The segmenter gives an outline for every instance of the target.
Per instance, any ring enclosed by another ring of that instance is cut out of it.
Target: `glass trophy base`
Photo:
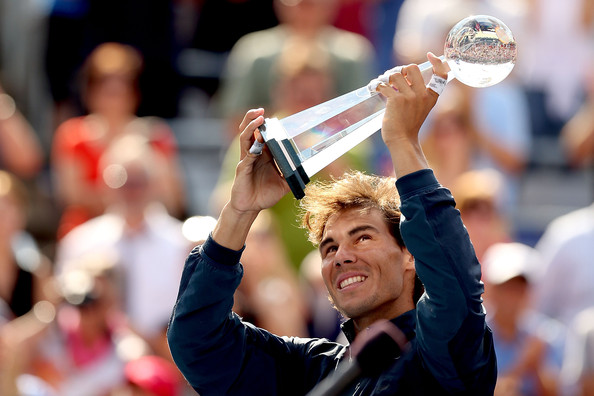
[[[304,190],[311,177],[380,129],[385,111],[385,97],[366,86],[282,119],[267,118],[260,130],[266,144],[271,152],[280,171],[287,181],[295,197],[300,200],[304,195]],[[430,62],[421,65],[424,78],[428,81],[432,75]]]

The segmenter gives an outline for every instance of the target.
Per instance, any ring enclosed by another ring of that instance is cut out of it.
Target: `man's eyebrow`
[[[318,250],[321,252],[325,246],[330,244],[334,242],[334,239],[332,238],[327,238],[323,240],[322,240],[319,245]]]
[[[377,228],[371,225],[361,225],[354,228],[348,232],[349,236],[352,236],[362,231],[366,231],[370,230],[378,232]]]
[[[352,236],[360,232],[365,231],[372,230],[378,232],[377,228],[371,225],[360,225],[350,230],[348,233],[349,236]],[[329,237],[320,242],[319,247],[318,246],[319,251],[322,251],[325,246],[334,242],[333,238]]]

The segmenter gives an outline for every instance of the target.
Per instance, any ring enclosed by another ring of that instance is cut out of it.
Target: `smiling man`
[[[485,323],[480,266],[450,192],[437,182],[424,157],[418,138],[419,128],[436,102],[439,94],[426,86],[417,65],[411,65],[390,76],[388,84],[380,83],[377,89],[387,99],[382,128],[382,139],[390,151],[397,179],[370,176],[355,172],[329,183],[310,184],[302,201],[304,212],[303,222],[313,243],[318,245],[322,258],[322,274],[330,296],[336,308],[349,319],[342,328],[350,342],[377,321],[389,320],[400,329],[406,338],[407,346],[398,358],[388,360],[384,371],[360,376],[343,395],[493,395],[496,378],[496,363],[491,333]],[[173,358],[189,383],[202,395],[304,395],[351,357],[350,347],[325,340],[277,336],[243,321],[232,310],[234,292],[241,280],[243,268],[239,262],[248,232],[259,212],[275,204],[289,189],[283,177],[279,175],[269,151],[257,155],[249,153],[249,148],[258,136],[257,129],[263,122],[263,109],[248,111],[240,127],[241,156],[229,201],[223,209],[214,230],[204,244],[195,248],[186,262],[177,302],[168,328],[168,339]],[[445,78],[448,67],[430,53],[429,57],[436,75]]]
[[[343,328],[355,334],[381,319],[391,319],[415,308],[416,298],[423,286],[415,282],[416,275],[413,257],[404,244],[399,230],[400,218],[399,201],[394,178],[382,178],[355,172],[344,175],[338,182],[312,184],[307,191],[307,195],[301,203],[305,211],[302,224],[310,230],[310,240],[318,246],[322,259],[322,273],[330,298],[337,310],[352,321]]]

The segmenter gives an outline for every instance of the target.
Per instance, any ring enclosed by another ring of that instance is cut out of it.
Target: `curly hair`
[[[300,202],[302,213],[302,227],[309,231],[309,240],[317,246],[321,241],[327,220],[333,214],[350,208],[370,209],[374,208],[379,210],[384,216],[393,236],[401,247],[405,246],[399,230],[401,212],[399,208],[400,200],[395,185],[395,178],[368,175],[359,171],[346,172],[341,178],[334,178],[329,181],[318,181],[311,183],[307,186],[305,196]]]

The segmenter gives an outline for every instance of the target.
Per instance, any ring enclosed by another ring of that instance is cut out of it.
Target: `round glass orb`
[[[457,23],[448,33],[444,47],[444,55],[456,79],[471,87],[487,87],[499,83],[507,77],[514,67],[517,56],[517,45],[510,29],[501,21],[495,17],[484,15],[474,15],[466,18]]]

